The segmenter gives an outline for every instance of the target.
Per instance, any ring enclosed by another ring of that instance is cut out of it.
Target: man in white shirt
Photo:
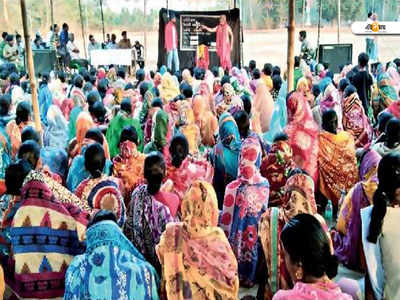
[[[91,53],[93,50],[97,50],[101,49],[101,45],[95,39],[93,35],[89,35],[89,39],[88,52],[89,63],[91,64]]]
[[[75,60],[80,59],[79,54],[80,51],[74,43],[74,35],[73,33],[69,33],[69,40],[67,44],[67,50],[71,57],[71,60]]]

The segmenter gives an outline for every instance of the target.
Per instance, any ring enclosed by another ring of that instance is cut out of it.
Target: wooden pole
[[[53,27],[55,22],[54,21],[54,11],[53,0],[50,0],[50,5],[51,21],[51,27]]]
[[[38,100],[38,95],[36,85],[36,81],[34,67],[32,51],[30,41],[30,36],[28,28],[26,5],[25,0],[20,0],[21,13],[22,19],[23,28],[25,43],[25,50],[27,57],[28,70],[32,95],[32,104],[36,131],[41,132],[41,126],[39,109]]]
[[[86,41],[85,36],[84,26],[84,22],[82,14],[81,0],[78,0],[80,16],[81,25],[82,35],[84,51],[85,59],[87,59]]]
[[[104,21],[103,6],[103,0],[100,0],[101,17],[102,21],[102,30],[103,38],[103,42],[105,42],[105,28]]]
[[[7,3],[6,1],[8,0],[3,0],[3,11],[5,23],[5,29],[8,30],[9,28],[9,19],[8,12]]]
[[[338,0],[338,15],[337,19],[338,17],[337,23],[338,21],[337,28],[337,43],[340,44],[340,37],[341,21],[341,0]]]
[[[294,89],[294,54],[295,32],[295,0],[289,0],[289,5],[288,26],[288,42],[287,61],[288,83],[287,87],[288,89],[288,93]]]
[[[320,37],[321,20],[322,16],[322,0],[319,0],[319,13],[318,28],[317,45],[317,60],[319,64],[319,59],[320,53],[319,54]]]
[[[305,22],[305,14],[306,0],[302,0],[302,24],[304,28]]]
[[[144,27],[144,58],[145,64],[147,60],[147,26],[146,22],[147,8],[147,0],[144,0],[144,24],[145,22]]]

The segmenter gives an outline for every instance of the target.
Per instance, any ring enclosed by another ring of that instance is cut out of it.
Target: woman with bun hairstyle
[[[338,263],[337,258],[331,254],[330,242],[326,233],[317,218],[309,214],[298,214],[289,221],[282,230],[281,239],[287,269],[294,284],[293,290],[280,290],[274,295],[273,300],[304,299],[308,299],[323,300],[327,299],[346,300],[352,300],[351,296],[342,292],[339,286],[330,280],[337,275]]]

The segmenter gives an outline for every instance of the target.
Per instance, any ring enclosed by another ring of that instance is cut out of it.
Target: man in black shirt
[[[373,80],[371,75],[369,73],[368,68],[369,56],[365,53],[361,53],[358,58],[358,65],[353,70],[355,73],[352,79],[352,84],[356,87],[360,100],[361,100],[366,114],[368,114],[368,110],[370,103],[371,88],[373,84]]]

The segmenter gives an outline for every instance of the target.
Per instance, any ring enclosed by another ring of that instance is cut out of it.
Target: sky
[[[168,0],[168,4],[170,9],[177,10],[182,10],[183,6],[185,10],[189,10],[193,9],[195,10],[199,9],[203,9],[211,5],[215,5],[217,1],[213,0],[199,0],[195,1],[179,0]],[[108,0],[108,7],[112,10],[116,12],[120,12],[123,7],[143,9],[143,0]],[[147,9],[159,9],[166,6],[166,0],[147,0]]]

